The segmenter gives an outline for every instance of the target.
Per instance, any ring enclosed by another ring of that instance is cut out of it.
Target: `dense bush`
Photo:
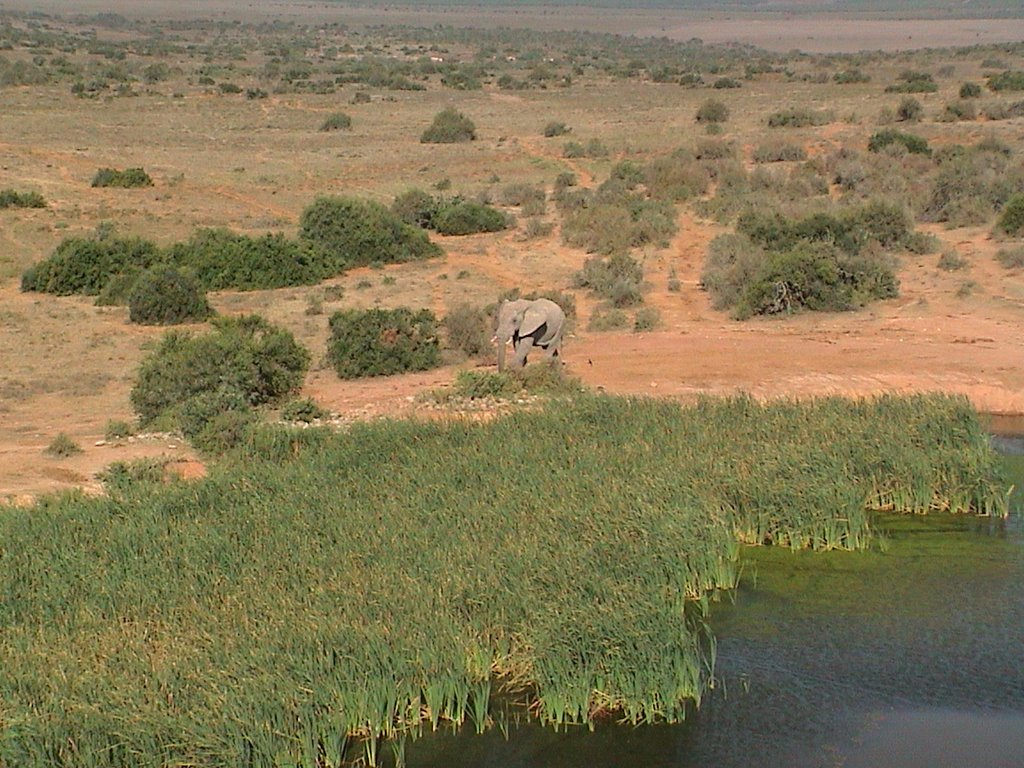
[[[729,110],[726,104],[719,100],[715,99],[707,99],[698,109],[695,118],[698,123],[721,123],[727,121],[729,117]]]
[[[151,269],[143,271],[135,280],[128,296],[129,318],[134,323],[152,325],[170,325],[207,319],[213,312],[206,298],[205,292],[199,282],[191,275],[172,266],[159,265]]]
[[[439,346],[436,331],[436,319],[432,312],[426,309],[415,311],[405,308],[389,310],[375,308],[367,310],[346,310],[335,313],[329,320],[330,338],[328,344],[328,359],[340,377],[346,379],[394,374],[411,371],[427,370],[440,364]]]
[[[113,277],[122,273],[144,269],[156,264],[162,258],[156,244],[139,238],[106,237],[99,239],[74,237],[63,240],[51,256],[30,268],[22,276],[21,285],[22,291],[33,291],[64,295],[78,294],[97,295]]]
[[[917,99],[908,96],[903,99],[898,107],[896,112],[897,120],[905,122],[915,122],[920,120],[924,111],[922,106]]]
[[[706,193],[711,184],[711,175],[706,165],[697,161],[688,152],[676,152],[669,156],[656,158],[647,163],[644,169],[644,183],[648,192],[652,197],[673,202],[681,202]]]
[[[981,96],[982,91],[981,86],[973,82],[964,82],[959,89],[959,96],[961,99],[976,98]]]
[[[902,145],[909,153],[931,155],[931,150],[926,139],[919,136],[890,129],[885,129],[874,134],[869,139],[868,148],[869,152],[878,152],[890,145]]]
[[[257,290],[312,284],[341,272],[344,266],[333,255],[312,249],[308,242],[286,238],[283,234],[268,234],[256,238],[234,233],[224,228],[208,229],[195,230],[189,240],[175,244],[168,249],[168,259],[174,264],[189,269],[207,290]]]
[[[318,257],[334,272],[348,267],[363,266],[373,263],[397,263],[438,256],[443,253],[438,246],[430,242],[425,232],[402,221],[399,217],[377,202],[345,197],[321,197],[305,209],[300,218],[299,238],[311,245]]]
[[[449,107],[436,114],[432,123],[422,134],[420,138],[421,143],[455,143],[476,140],[476,131],[474,123],[467,117],[453,107]]]
[[[138,167],[121,170],[110,168],[103,168],[97,171],[91,183],[91,187],[103,187],[132,188],[154,186],[151,178],[143,168]]]
[[[611,301],[614,306],[620,308],[642,303],[643,269],[639,262],[627,254],[619,253],[606,258],[598,257],[591,257],[585,260],[583,267],[574,277],[574,286],[580,288],[588,288],[600,297]]]
[[[1018,193],[1011,197],[1006,203],[999,218],[997,226],[1002,231],[1012,236],[1016,236],[1024,234],[1024,194]]]
[[[228,318],[222,317],[213,319],[214,331],[198,336],[178,331],[167,331],[159,345],[141,364],[130,398],[142,426],[146,426],[159,419],[164,423],[181,429],[189,438],[197,435],[219,414],[278,401],[299,389],[310,360],[309,353],[297,343],[290,332],[272,325],[258,315]]]
[[[990,221],[995,214],[1008,200],[1015,191],[1024,191],[1024,173],[1001,151],[986,151],[981,144],[972,147],[944,147],[938,170],[931,179],[928,194],[920,206],[919,215],[925,221],[947,222],[955,226],[979,225]]]
[[[351,129],[352,121],[350,116],[345,113],[338,112],[328,116],[321,125],[320,131],[327,132],[341,130],[347,130]]]
[[[0,191],[0,209],[11,208],[42,208],[46,207],[46,201],[40,193],[36,192],[28,192],[24,193],[11,189],[4,189]]]
[[[571,129],[564,122],[558,121],[551,121],[546,124],[543,130],[543,136],[549,138],[561,136],[571,132]]]
[[[463,200],[452,204],[441,207],[433,217],[432,228],[444,235],[464,235],[487,232],[501,231],[509,226],[509,219],[504,213],[486,204]]]

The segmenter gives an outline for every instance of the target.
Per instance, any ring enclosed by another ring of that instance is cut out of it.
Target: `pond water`
[[[766,548],[747,550],[742,587],[714,607],[711,622],[718,639],[715,687],[685,724],[636,728],[611,724],[558,732],[534,725],[511,725],[507,739],[497,728],[483,735],[438,733],[407,745],[407,765],[486,768],[658,767],[915,768],[1024,766],[1024,527],[1019,513],[1024,501],[1019,491],[1012,501],[1019,514],[1004,522],[942,516],[882,518],[889,535],[884,549],[863,553],[794,553]],[[1024,487],[1024,454],[1005,457],[1007,471],[1018,488]]]

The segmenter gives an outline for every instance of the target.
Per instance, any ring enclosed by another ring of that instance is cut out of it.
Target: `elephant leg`
[[[533,347],[532,339],[528,337],[521,338],[515,348],[515,356],[514,360],[516,368],[523,368],[526,364],[528,356]]]

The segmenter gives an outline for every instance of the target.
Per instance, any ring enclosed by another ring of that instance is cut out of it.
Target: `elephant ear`
[[[519,326],[518,335],[521,337],[530,336],[549,320],[549,314],[543,307],[531,306],[524,311],[522,321]]]

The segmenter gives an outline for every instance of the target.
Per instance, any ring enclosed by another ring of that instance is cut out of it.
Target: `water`
[[[712,623],[719,641],[715,687],[684,724],[636,728],[607,724],[558,733],[535,725],[510,726],[507,740],[497,728],[479,737],[470,733],[432,735],[407,745],[407,765],[488,768],[736,767],[793,768],[933,768],[950,767],[1003,768],[1024,766],[1024,533],[1020,517],[999,522],[939,516],[924,518],[886,518],[890,531],[886,550],[863,553],[793,553],[765,547],[747,551],[744,582],[733,597],[713,607]],[[1018,488],[1024,487],[1024,456],[1007,457],[1006,466]],[[1020,492],[1013,505],[1024,505]]]

